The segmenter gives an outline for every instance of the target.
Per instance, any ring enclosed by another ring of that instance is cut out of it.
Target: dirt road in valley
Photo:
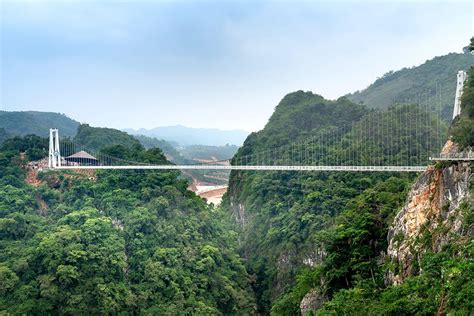
[[[189,187],[188,189],[194,192],[199,196],[206,199],[208,203],[212,203],[216,205],[220,204],[223,194],[227,191],[228,185],[214,185],[206,183],[199,182],[195,180]]]
[[[208,204],[212,203],[216,205],[220,204],[223,196],[227,190],[228,186],[226,185],[216,185],[216,184],[199,181],[189,173],[186,173],[193,178],[193,183],[187,188],[194,192],[199,196],[207,200]],[[219,161],[214,157],[212,157],[212,160],[198,159],[193,159],[197,162],[202,163],[215,163],[221,165],[230,165],[230,161]],[[226,177],[226,174],[215,174],[207,174],[203,177],[213,180],[218,180],[228,182],[228,177]]]
[[[196,193],[201,197],[206,199],[208,203],[212,203],[216,205],[220,204],[222,200],[222,196],[224,195],[228,188],[227,186],[216,186],[213,188],[208,189],[205,191],[201,191]]]

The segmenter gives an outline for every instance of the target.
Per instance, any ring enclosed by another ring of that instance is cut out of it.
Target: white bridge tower
[[[54,168],[61,167],[61,157],[59,145],[59,136],[58,129],[50,129],[49,140],[49,150],[48,167],[50,168]]]
[[[467,77],[467,73],[464,71],[459,71],[457,75],[457,82],[455,98],[454,106],[453,115],[452,119],[454,120],[461,112],[461,98],[463,93],[464,87],[464,82],[466,81]]]

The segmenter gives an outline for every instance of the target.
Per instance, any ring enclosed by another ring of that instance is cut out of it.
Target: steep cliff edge
[[[427,250],[436,253],[442,251],[444,246],[464,236],[472,236],[474,228],[464,225],[466,213],[473,208],[474,197],[471,191],[474,180],[471,163],[465,162],[457,163],[439,163],[435,166],[431,167],[419,177],[409,193],[406,204],[396,216],[389,230],[387,255],[393,264],[391,270],[386,273],[386,282],[391,285],[396,285],[401,283],[408,277],[418,272],[419,261]],[[449,141],[442,152],[451,152],[456,151],[456,147]]]

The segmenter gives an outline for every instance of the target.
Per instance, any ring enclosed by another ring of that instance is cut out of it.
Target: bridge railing
[[[474,151],[463,151],[465,152],[457,153],[441,153],[438,155],[431,157],[430,156],[430,160],[435,161],[473,161],[474,159]]]

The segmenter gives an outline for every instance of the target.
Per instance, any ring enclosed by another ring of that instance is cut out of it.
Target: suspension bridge
[[[96,149],[87,147],[67,138],[60,139],[58,129],[50,129],[48,165],[50,169],[87,169],[98,170],[102,169],[121,170],[257,170],[280,171],[350,171],[373,172],[421,172],[425,170],[430,161],[451,161],[455,160],[466,161],[474,160],[474,152],[466,152],[453,154],[441,150],[446,141],[446,124],[441,121],[441,110],[439,105],[434,107],[428,101],[424,103],[392,106],[382,111],[373,111],[345,125],[337,127],[316,128],[312,135],[284,144],[274,143],[269,149],[252,151],[244,154],[245,146],[230,160],[226,160],[183,165],[147,163],[118,158]],[[460,114],[460,101],[466,76],[466,72],[459,72],[454,105],[453,119]]]

